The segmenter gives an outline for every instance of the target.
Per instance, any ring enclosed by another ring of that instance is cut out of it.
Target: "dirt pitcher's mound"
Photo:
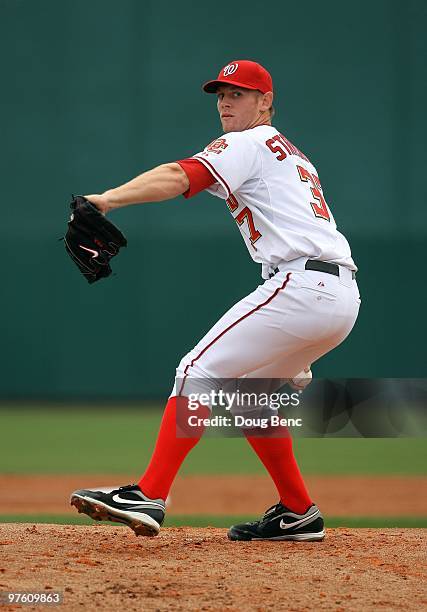
[[[379,606],[386,610],[421,609],[427,604],[425,588],[425,531],[420,529],[330,529],[323,543],[267,542],[229,542],[223,529],[167,528],[156,538],[137,538],[129,529],[105,525],[75,526],[8,524],[0,526],[0,591],[60,591],[63,595],[61,610],[109,609],[140,610],[291,610],[372,610]],[[15,609],[5,605],[4,610]]]

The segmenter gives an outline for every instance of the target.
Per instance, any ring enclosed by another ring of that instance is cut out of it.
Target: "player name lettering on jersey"
[[[294,145],[284,136],[280,132],[274,136],[266,141],[267,147],[274,153],[279,153],[276,159],[281,161],[287,157],[286,151],[290,155],[296,155],[302,159],[310,163],[308,158]]]

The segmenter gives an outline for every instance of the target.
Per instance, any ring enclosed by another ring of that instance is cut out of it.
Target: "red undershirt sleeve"
[[[186,198],[192,197],[214,184],[216,180],[205,166],[199,161],[193,158],[189,158],[177,161],[187,175],[190,183],[190,188],[182,194]]]

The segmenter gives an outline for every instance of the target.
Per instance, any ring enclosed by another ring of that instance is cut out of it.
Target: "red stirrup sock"
[[[310,505],[313,503],[306,488],[301,474],[295,459],[292,448],[292,440],[288,432],[284,430],[283,437],[274,437],[266,436],[264,432],[260,437],[245,434],[248,441],[266,468],[274,482],[278,491],[282,504],[296,513],[301,514],[305,513]]]
[[[174,479],[181,465],[189,452],[197,443],[203,434],[204,426],[190,426],[187,419],[191,416],[203,418],[208,417],[210,412],[208,407],[200,405],[194,410],[188,409],[188,399],[184,397],[171,397],[165,408],[156,443],[149,465],[138,483],[144,494],[151,498],[159,498],[166,499]]]

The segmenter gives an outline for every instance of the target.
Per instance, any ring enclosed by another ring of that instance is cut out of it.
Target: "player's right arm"
[[[105,214],[114,209],[119,208],[133,204],[138,204],[148,202],[157,202],[175,198],[188,190],[190,185],[189,179],[186,173],[178,163],[173,162],[161,165],[140,175],[128,182],[116,188],[108,190],[102,194],[94,194],[84,196]]]

